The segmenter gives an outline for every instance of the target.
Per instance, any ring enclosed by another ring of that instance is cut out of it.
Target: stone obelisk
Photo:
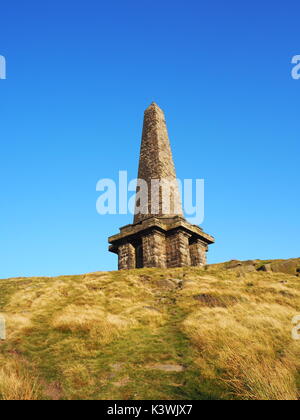
[[[206,253],[208,249],[208,245],[214,243],[214,238],[206,233],[199,227],[188,223],[183,216],[181,201],[166,123],[163,111],[153,102],[145,112],[139,165],[136,204],[135,214],[133,224],[120,228],[120,233],[109,238],[110,251],[118,254],[119,264],[119,269],[130,269],[148,267],[158,267],[163,268],[189,266],[200,266],[206,264]]]
[[[152,216],[158,217],[171,217],[183,215],[181,201],[169,138],[164,114],[157,104],[153,103],[145,112],[138,175],[138,179],[146,182],[148,193],[144,205],[141,203],[136,207],[134,221],[135,224]],[[137,187],[137,197],[141,188]],[[169,208],[164,211],[164,204]]]

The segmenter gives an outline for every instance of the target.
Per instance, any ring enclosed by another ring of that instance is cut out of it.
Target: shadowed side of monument
[[[188,223],[183,216],[182,206],[171,148],[164,114],[157,104],[153,103],[145,112],[139,165],[136,204],[135,214],[133,224],[120,228],[120,233],[109,238],[110,245],[109,250],[117,254],[119,262],[119,270],[149,267],[158,267],[163,268],[189,266],[200,266],[206,264],[206,253],[208,249],[208,245],[214,243],[214,238],[206,233],[199,227]]]

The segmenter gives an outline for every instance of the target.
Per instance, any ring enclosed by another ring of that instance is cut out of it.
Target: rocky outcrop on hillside
[[[267,261],[259,260],[250,260],[246,261],[232,260],[228,262],[219,264],[215,264],[207,266],[207,271],[211,268],[216,268],[216,267],[239,272],[252,272],[259,271],[288,274],[298,276],[300,277],[300,257],[295,259],[281,260],[265,260]]]

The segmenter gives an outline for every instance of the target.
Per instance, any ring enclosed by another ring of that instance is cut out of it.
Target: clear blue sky
[[[75,274],[93,271],[117,269],[117,257],[107,251],[107,237],[118,232],[120,226],[131,223],[131,216],[99,216],[94,208],[99,193],[94,189],[99,178],[116,178],[119,170],[129,170],[129,177],[136,178],[142,125],[143,111],[154,100],[165,110],[178,176],[182,178],[204,178],[206,183],[205,221],[202,228],[216,237],[216,244],[210,248],[209,263],[232,259],[275,258],[300,257],[299,136],[300,80],[291,79],[291,57],[300,53],[299,22],[299,1],[214,1],[184,0],[144,1],[54,0],[50,2],[11,0],[0,5],[0,54],[7,58],[7,80],[0,80],[1,197],[0,218],[0,277]]]

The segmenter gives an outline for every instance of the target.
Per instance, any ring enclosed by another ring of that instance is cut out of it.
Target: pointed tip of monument
[[[155,109],[162,111],[162,110],[158,105],[156,102],[152,102],[150,106],[146,109],[146,111],[154,108]]]

